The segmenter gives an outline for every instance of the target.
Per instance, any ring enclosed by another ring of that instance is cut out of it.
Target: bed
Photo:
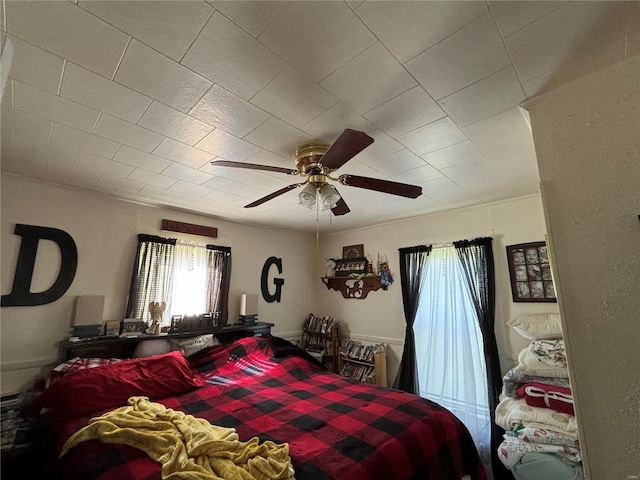
[[[419,479],[458,480],[462,477],[483,480],[486,475],[469,432],[453,414],[431,401],[397,390],[354,381],[329,372],[315,359],[285,340],[267,335],[240,339],[229,343],[207,347],[185,358],[180,351],[143,358],[110,362],[95,368],[85,368],[61,377],[33,401],[35,409],[47,413],[50,454],[47,468],[50,478],[121,480],[162,479],[161,465],[139,448],[119,443],[110,444],[94,439],[79,442],[58,459],[66,441],[95,418],[122,410],[129,400],[140,396],[171,411],[207,420],[208,424],[234,429],[243,442],[256,437],[260,443],[286,444],[296,480],[343,479]]]

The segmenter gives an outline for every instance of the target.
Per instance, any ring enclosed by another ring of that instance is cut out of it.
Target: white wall
[[[324,276],[326,258],[341,258],[343,245],[364,244],[365,254],[372,255],[375,262],[378,253],[386,255],[390,269],[395,281],[387,291],[380,290],[369,293],[366,299],[344,299],[340,293],[322,286],[318,293],[318,310],[315,315],[330,315],[342,320],[349,328],[343,333],[362,340],[383,341],[389,344],[388,367],[390,384],[394,380],[402,354],[405,326],[399,275],[399,257],[398,248],[426,244],[440,244],[460,240],[488,236],[492,237],[496,272],[496,335],[503,373],[517,364],[517,353],[529,343],[504,323],[508,320],[527,313],[558,312],[557,303],[516,303],[512,301],[506,251],[507,245],[545,240],[545,228],[541,198],[537,195],[474,207],[335,234],[322,235],[316,270],[316,277]]]
[[[21,389],[30,384],[42,366],[55,361],[58,353],[57,342],[65,338],[71,325],[76,295],[105,295],[104,320],[121,319],[124,313],[136,246],[138,233],[146,233],[232,247],[233,264],[230,293],[230,322],[238,318],[240,293],[260,293],[260,277],[265,260],[271,256],[282,258],[284,283],[281,302],[266,303],[260,294],[259,320],[275,323],[273,333],[284,336],[299,332],[302,322],[312,307],[313,298],[307,294],[317,285],[313,274],[315,254],[315,236],[241,225],[211,218],[123,202],[99,193],[78,191],[2,175],[1,264],[2,295],[11,292],[21,237],[14,234],[15,223],[57,228],[68,232],[75,241],[78,251],[78,267],[72,286],[59,300],[42,306],[4,307],[0,310],[0,356],[2,368],[1,389],[3,393]],[[51,241],[40,241],[31,292],[45,291],[55,279],[59,270],[60,256],[58,247]],[[164,232],[159,228],[163,218],[219,228],[217,239]],[[270,279],[278,273],[271,268]]]
[[[640,473],[640,453],[637,428],[640,422],[640,227],[638,215],[640,211],[640,56],[530,101],[529,106],[541,177],[554,272],[560,308],[586,473],[590,479],[637,478]]]

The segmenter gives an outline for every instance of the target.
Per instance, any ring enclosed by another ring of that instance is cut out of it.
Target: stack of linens
[[[522,316],[507,323],[531,343],[519,352],[517,365],[503,377],[503,394],[496,410],[496,423],[506,431],[503,442],[498,449],[498,455],[506,467],[510,469],[518,480],[583,480],[583,474],[575,413],[566,360],[565,348],[558,314],[549,313]]]

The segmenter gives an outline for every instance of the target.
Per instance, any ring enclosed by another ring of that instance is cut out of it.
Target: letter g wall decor
[[[271,256],[266,260],[262,270],[261,281],[261,289],[263,298],[266,302],[271,303],[275,301],[280,302],[281,300],[282,285],[284,284],[284,279],[280,278],[274,278],[273,281],[276,287],[275,293],[273,295],[269,292],[268,283],[267,285],[269,270],[272,264],[278,268],[278,273],[282,275],[282,260],[283,259]]]
[[[16,224],[14,233],[22,238],[11,294],[1,296],[1,306],[32,306],[41,305],[53,302],[58,299],[68,290],[76,274],[78,256],[76,245],[72,237],[66,232],[59,229],[21,224]],[[61,264],[57,279],[45,292],[30,292],[38,245],[40,239],[51,240],[57,244],[61,253]]]

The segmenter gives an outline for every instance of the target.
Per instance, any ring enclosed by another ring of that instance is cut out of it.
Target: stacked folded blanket
[[[518,365],[504,375],[501,401],[496,410],[496,423],[506,431],[504,439],[498,450],[498,456],[506,467],[510,469],[518,480],[530,480],[543,478],[547,480],[583,480],[580,451],[573,399],[566,361],[566,356],[559,315],[554,314],[523,315],[507,323],[532,342],[518,354]]]

